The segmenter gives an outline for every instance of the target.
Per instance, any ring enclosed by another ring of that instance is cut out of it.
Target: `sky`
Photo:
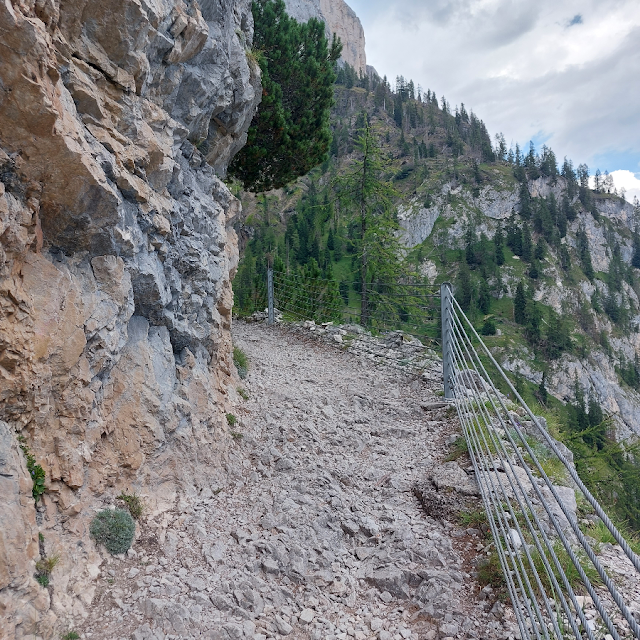
[[[446,99],[453,106],[463,103],[483,120],[492,136],[501,131],[508,142],[527,148],[531,139],[538,149],[545,143],[553,149],[561,163],[565,155],[577,165],[585,161],[593,174],[597,168],[612,173],[617,187],[626,187],[628,201],[640,195],[640,1],[632,0],[346,0],[363,22],[367,44],[367,60],[382,76],[387,75],[392,83],[399,74]]]

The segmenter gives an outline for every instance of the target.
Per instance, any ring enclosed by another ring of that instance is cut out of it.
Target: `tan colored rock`
[[[249,68],[245,48],[253,39],[250,0],[193,3],[173,0],[151,6],[128,0],[106,3],[95,0],[8,0],[0,4],[0,286],[0,464],[10,469],[0,492],[0,638],[57,638],[70,616],[82,616],[91,602],[102,559],[88,533],[92,515],[124,490],[147,494],[150,513],[163,513],[181,493],[197,492],[205,482],[221,482],[226,473],[226,414],[230,409],[226,385],[236,385],[231,376],[231,280],[238,263],[237,239],[232,227],[241,207],[218,177],[243,143],[260,96],[258,68]],[[47,553],[60,553],[61,560],[52,577],[54,599],[33,580],[34,562],[39,555],[33,498],[15,436],[22,432],[47,477],[40,515]],[[207,164],[195,145],[207,141]]]

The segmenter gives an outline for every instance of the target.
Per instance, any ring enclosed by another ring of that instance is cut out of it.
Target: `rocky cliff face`
[[[358,73],[367,74],[364,31],[361,22],[353,10],[342,0],[285,0],[288,13],[298,21],[305,22],[314,17],[325,22],[327,34],[330,39],[335,32],[343,44],[342,60],[354,67]]]
[[[232,225],[241,208],[219,177],[244,140],[260,96],[259,72],[245,56],[254,34],[249,0],[165,0],[161,2],[127,0],[105,3],[94,0],[5,0],[0,6],[0,483],[0,638],[52,637],[60,628],[80,622],[92,597],[102,561],[87,531],[95,511],[123,491],[146,494],[149,512],[158,513],[174,502],[181,491],[205,492],[228,468],[226,413],[234,395],[230,332],[232,297],[230,282],[239,259]],[[46,472],[47,491],[36,512],[22,454],[15,443],[20,432]],[[61,555],[48,590],[34,581],[35,561],[41,553]]]
[[[607,316],[590,311],[592,334],[606,336],[611,346],[611,355],[596,347],[584,358],[566,354],[552,365],[548,373],[547,387],[558,399],[573,401],[576,379],[587,394],[593,394],[605,411],[615,418],[617,439],[624,440],[640,435],[640,393],[620,383],[615,367],[620,365],[620,354],[628,362],[633,362],[640,353],[640,332],[634,331],[624,334],[617,331]],[[409,247],[417,246],[433,234],[437,234],[437,243],[453,248],[463,248],[465,232],[470,224],[480,233],[493,237],[498,224],[504,225],[514,211],[519,211],[520,201],[517,188],[510,183],[495,179],[475,196],[463,185],[448,183],[443,185],[441,193],[426,208],[416,199],[399,210],[404,244]],[[630,264],[633,252],[631,233],[635,226],[633,205],[616,198],[596,200],[599,220],[585,210],[569,225],[568,234],[563,240],[569,247],[576,248],[576,232],[582,227],[587,236],[593,267],[596,272],[608,272],[613,246],[617,244],[624,262]],[[576,317],[582,303],[591,299],[597,288],[600,298],[605,299],[609,293],[607,285],[600,279],[590,283],[585,279],[573,284],[564,283],[558,256],[550,249],[550,258],[544,262],[543,273],[547,281],[536,288],[534,299],[552,307],[556,312]],[[500,354],[504,368],[537,384],[542,381],[542,371],[533,369],[534,353],[522,344],[517,351],[507,350]],[[564,177],[553,181],[545,177],[528,182],[531,197],[549,197],[552,193],[559,202],[568,189]],[[636,291],[624,281],[623,292],[632,316],[631,325],[640,328],[640,299]],[[503,283],[510,296],[514,295],[519,279],[507,264],[503,269]],[[423,264],[423,272],[434,280],[438,274],[435,262],[428,260]],[[434,232],[438,220],[445,222]],[[576,197],[573,204],[579,207]]]

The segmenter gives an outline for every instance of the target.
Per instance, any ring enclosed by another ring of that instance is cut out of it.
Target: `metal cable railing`
[[[373,359],[382,359],[401,369],[401,351],[384,344],[384,332],[414,336],[417,353],[441,331],[445,399],[455,404],[466,441],[472,468],[483,501],[495,555],[504,576],[504,589],[510,597],[522,640],[578,638],[590,640],[640,638],[640,627],[618,586],[610,576],[579,525],[576,513],[576,495],[602,521],[629,560],[629,571],[640,573],[640,561],[562,452],[562,446],[552,438],[516,390],[455,299],[449,284],[440,285],[438,293],[433,287],[411,284],[370,285],[365,320],[368,329],[383,334],[381,343],[362,341],[357,348]],[[269,322],[274,322],[276,308],[285,319],[359,323],[363,321],[358,295],[350,291],[348,303],[334,281],[269,271],[268,294]],[[498,379],[508,388],[509,398],[496,387]],[[425,368],[432,363],[427,356]]]
[[[465,436],[474,472],[484,504],[495,547],[523,640],[568,637],[596,639],[608,634],[615,640],[630,636],[640,637],[640,628],[617,586],[610,577],[579,526],[575,511],[575,491],[583,497],[618,542],[631,563],[630,569],[640,570],[639,560],[561,452],[557,444],[543,427],[508,379],[453,296],[449,285],[442,285],[443,366],[446,397],[455,403]],[[564,465],[567,488],[553,482],[535,451],[539,443],[543,443],[549,453]],[[513,402],[501,393],[487,371],[489,363],[508,386]],[[577,591],[588,594],[597,615],[592,615],[584,597],[578,596]]]

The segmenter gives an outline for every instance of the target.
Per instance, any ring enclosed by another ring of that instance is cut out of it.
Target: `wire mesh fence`
[[[408,282],[391,283],[365,283],[364,292],[361,283],[338,283],[333,280],[312,278],[300,273],[288,274],[282,271],[273,271],[273,291],[275,308],[285,319],[298,320],[313,320],[319,323],[329,322],[358,324],[375,333],[399,331],[419,339],[424,343],[437,343],[440,339],[440,287]]]
[[[569,460],[570,452],[552,438],[515,389],[458,304],[448,285],[443,285],[442,306],[442,336],[445,383],[445,395],[455,403],[486,512],[497,555],[523,640],[572,637],[590,639],[640,637],[640,628],[624,597],[606,570],[580,525],[576,513],[577,501],[600,519],[621,547],[628,561],[629,572],[640,571],[640,561],[580,479]],[[499,391],[493,377],[500,376],[509,389],[509,398]]]

